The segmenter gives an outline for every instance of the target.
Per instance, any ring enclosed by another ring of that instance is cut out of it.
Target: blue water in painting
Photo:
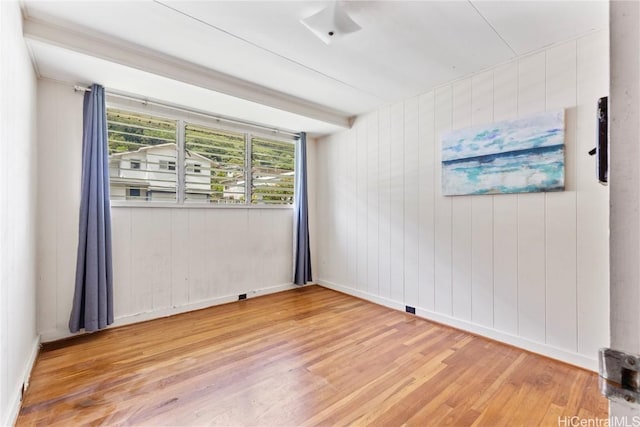
[[[442,170],[443,184],[443,194],[448,195],[512,193],[544,191],[560,191],[564,189],[564,145],[554,145],[527,149],[447,161],[443,162]]]
[[[442,145],[442,181],[443,195],[512,193],[546,191],[559,191],[564,189],[564,111],[557,111],[492,124],[480,127],[450,131],[443,134]]]

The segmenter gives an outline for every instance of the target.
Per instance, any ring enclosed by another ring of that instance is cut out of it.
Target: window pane
[[[185,129],[185,184],[185,200],[215,203],[245,203],[245,135],[188,124]]]
[[[111,109],[107,109],[107,119],[109,146],[109,159],[111,200],[135,200],[176,201],[177,176],[175,168],[177,155],[176,146],[176,122],[150,116]]]
[[[294,165],[295,147],[293,143],[256,138],[252,138],[252,204],[292,204],[294,192]]]

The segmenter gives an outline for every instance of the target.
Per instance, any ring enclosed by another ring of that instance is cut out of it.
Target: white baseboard
[[[22,385],[24,384],[28,386],[31,374],[39,352],[40,346],[40,337],[38,336],[34,341],[32,347],[31,352],[17,383],[14,388],[14,390],[9,390],[10,395],[9,398],[9,403],[6,420],[0,420],[0,425],[5,426],[11,426],[15,425],[18,416],[21,408],[22,394]]]
[[[179,306],[169,307],[157,310],[146,312],[120,316],[115,319],[113,324],[109,326],[109,328],[121,326],[165,317],[206,308],[231,302],[238,301],[238,295],[227,295],[187,304]],[[264,288],[250,290],[246,291],[247,298],[253,298],[259,296],[285,291],[300,287],[299,285],[289,284],[282,284]],[[74,334],[69,332],[68,329],[61,330],[55,329],[41,333],[41,342],[49,342],[83,334],[85,332],[81,332]]]
[[[354,296],[370,301],[383,306],[402,311],[405,311],[405,305],[399,302],[373,294],[353,288],[340,285],[334,283],[323,279],[319,279],[315,281],[321,286]]]
[[[415,306],[417,316],[436,322],[511,345],[516,347],[592,371],[598,372],[598,362],[595,356],[591,358],[584,355],[531,340],[467,321]],[[396,310],[405,311],[405,304],[356,289],[327,281],[319,278],[316,282],[321,286],[364,299]]]

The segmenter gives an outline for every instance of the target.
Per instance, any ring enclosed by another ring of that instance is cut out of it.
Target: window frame
[[[130,169],[133,170],[141,170],[141,163],[142,163],[140,159],[130,159]]]
[[[251,202],[251,182],[252,178],[251,149],[251,139],[257,137],[292,144],[294,149],[294,177],[295,173],[296,138],[282,133],[270,132],[259,127],[254,128],[249,124],[237,124],[224,121],[224,117],[217,119],[206,113],[190,112],[154,103],[147,104],[137,100],[112,97],[107,94],[106,99],[106,108],[122,110],[130,113],[147,115],[176,122],[176,158],[177,192],[175,201],[166,202],[162,201],[156,202],[145,200],[110,200],[111,207],[118,208],[160,208],[193,209],[279,209],[294,210],[295,198],[291,204],[255,204]],[[230,132],[243,133],[245,137],[246,154],[248,161],[245,165],[245,179],[247,183],[245,187],[245,203],[237,203],[185,202],[185,182],[187,170],[185,162],[185,127],[189,124]]]
[[[177,168],[176,161],[164,160],[159,160],[159,170],[170,171],[176,171],[177,173]]]

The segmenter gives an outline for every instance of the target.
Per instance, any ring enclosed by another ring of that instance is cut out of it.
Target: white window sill
[[[283,205],[253,204],[249,205],[245,204],[224,204],[190,203],[184,203],[182,204],[166,202],[150,202],[142,201],[138,202],[132,201],[111,201],[111,208],[160,208],[183,209],[289,209],[289,210],[293,209],[293,205]]]

